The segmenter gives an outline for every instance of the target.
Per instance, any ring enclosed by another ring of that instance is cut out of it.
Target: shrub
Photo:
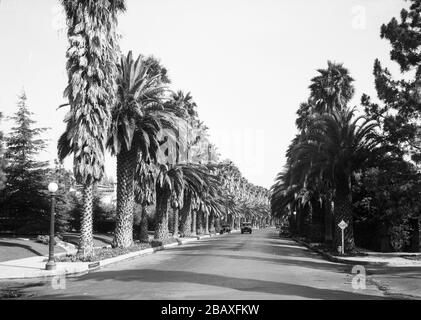
[[[397,225],[399,226],[394,226],[389,229],[390,239],[390,243],[394,251],[397,252],[402,251],[402,249],[406,246],[410,244],[410,232],[406,226],[404,225]]]
[[[39,235],[37,236],[35,241],[38,243],[43,243],[41,244],[49,245],[49,236],[47,235]],[[55,237],[54,240],[54,245],[57,245],[57,239],[60,240],[60,238],[59,237]]]
[[[59,262],[94,262],[122,255],[133,252],[135,252],[146,249],[151,247],[151,245],[144,243],[137,243],[132,246],[128,248],[107,248],[97,249],[93,251],[93,254],[85,256],[79,254],[73,255],[68,255],[55,259]]]

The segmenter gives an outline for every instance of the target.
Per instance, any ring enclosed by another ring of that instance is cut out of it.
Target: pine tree
[[[380,61],[376,59],[374,66],[375,83],[378,96],[382,103],[381,105],[372,102],[368,95],[363,95],[362,100],[366,112],[371,118],[379,121],[382,126],[385,138],[391,146],[395,146],[395,152],[399,155],[410,154],[415,162],[421,165],[421,147],[419,143],[421,136],[419,120],[421,114],[421,0],[410,0],[411,4],[409,10],[403,9],[400,14],[400,23],[395,17],[387,24],[382,25],[380,35],[382,39],[387,39],[391,45],[390,57],[393,61],[398,63],[402,74],[405,75],[405,79],[395,80],[388,69],[383,67]]]
[[[45,128],[33,128],[35,121],[31,118],[33,114],[30,112],[26,103],[26,94],[23,92],[19,97],[17,105],[18,110],[10,119],[14,121],[15,125],[6,139],[7,150],[5,156],[7,165],[5,171],[7,178],[6,186],[3,193],[1,214],[7,217],[8,225],[2,224],[2,228],[6,228],[12,230],[16,233],[35,232],[42,232],[48,230],[49,204],[46,188],[47,163],[36,160],[40,152],[45,149],[46,145],[45,140],[39,138],[40,134],[46,130]]]
[[[410,156],[412,161],[420,168],[421,164],[421,128],[419,119],[421,115],[421,0],[410,0],[409,10],[401,9],[400,20],[392,18],[389,23],[382,25],[380,37],[389,41],[392,48],[390,52],[391,59],[399,65],[404,79],[395,80],[387,68],[382,67],[381,63],[377,58],[374,64],[374,72],[377,94],[382,103],[381,105],[372,102],[368,95],[363,95],[362,100],[366,113],[381,124],[385,143],[388,143],[391,154],[401,159],[406,155]],[[407,217],[401,221],[402,225],[397,227],[401,228],[405,224],[404,220],[409,217],[413,223],[412,247],[413,251],[419,251],[420,244],[419,237],[419,210],[412,211],[407,209],[404,212]],[[407,182],[401,188],[407,189]]]
[[[71,189],[75,190],[76,182],[72,172],[65,169],[63,165],[57,160],[55,160],[55,168],[50,169],[46,177],[46,185],[51,181],[57,182],[59,188],[55,194],[56,204],[55,210],[56,214],[55,219],[55,227],[58,232],[70,231],[72,227],[78,222],[74,221],[77,219],[73,213],[78,206],[77,199]]]

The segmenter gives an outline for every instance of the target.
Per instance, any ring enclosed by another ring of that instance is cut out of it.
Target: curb
[[[108,265],[125,260],[136,257],[150,254],[167,249],[175,247],[200,240],[207,239],[221,235],[218,233],[210,234],[192,237],[191,239],[181,240],[176,237],[177,242],[172,243],[152,248],[149,248],[135,252],[133,252],[115,257],[103,260],[96,262],[90,263],[91,267],[90,266],[89,270],[95,270]]]
[[[303,241],[296,238],[290,238],[294,241],[304,246],[310,250],[320,255],[326,259],[326,260],[337,263],[340,263],[353,265],[358,264],[362,265],[383,266],[387,266],[389,265],[385,262],[372,262],[361,260],[349,260],[334,256],[310,245],[309,243]]]
[[[125,260],[126,260],[140,256],[151,254],[160,251],[174,247],[178,246],[180,245],[179,241],[174,243],[168,244],[151,248],[144,249],[139,251],[129,253],[111,258],[106,259],[95,262],[93,262],[88,265],[90,271],[91,270],[95,270],[108,265]]]
[[[217,232],[216,234],[210,235],[195,236],[190,239],[183,240],[177,239],[177,242],[133,252],[94,262],[69,262],[61,271],[60,269],[48,271],[40,269],[40,274],[35,276],[24,276],[5,278],[0,278],[0,281],[8,281],[28,279],[42,279],[60,276],[72,276],[74,277],[83,275],[114,263],[130,259],[168,249],[199,240],[206,239],[221,235]],[[68,254],[65,252],[54,255],[59,257]],[[49,259],[46,256],[45,259]]]

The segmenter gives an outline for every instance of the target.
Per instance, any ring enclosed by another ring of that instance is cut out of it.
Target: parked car
[[[231,233],[231,227],[228,225],[222,225],[220,230],[220,234],[227,233]]]
[[[244,222],[241,226],[241,232],[242,234],[246,232],[250,233],[250,234],[252,233],[252,229],[251,224],[250,222]]]

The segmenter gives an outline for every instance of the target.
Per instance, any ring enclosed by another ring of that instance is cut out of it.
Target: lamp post
[[[54,255],[54,237],[55,231],[54,233],[55,215],[55,193],[58,189],[58,185],[56,183],[52,182],[48,185],[48,189],[51,195],[51,207],[50,226],[49,247],[49,258],[45,268],[47,269],[45,270],[54,270],[56,269],[56,265]]]

